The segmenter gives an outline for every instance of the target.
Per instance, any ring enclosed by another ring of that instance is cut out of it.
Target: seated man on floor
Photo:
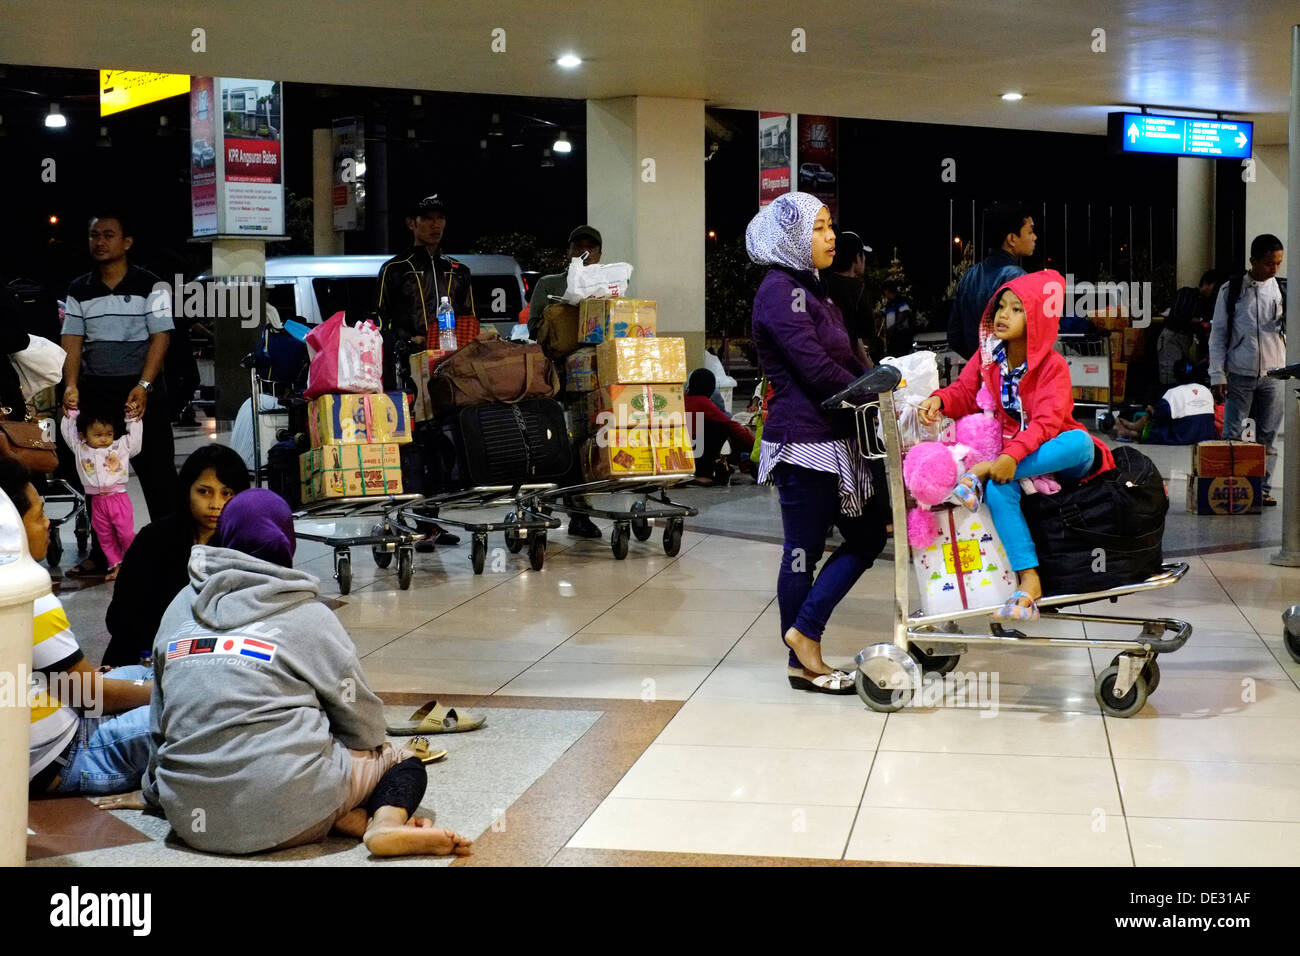
[[[1146,443],[1180,445],[1215,439],[1219,437],[1219,427],[1216,423],[1216,408],[1212,391],[1207,385],[1187,384],[1168,389],[1157,406],[1147,406],[1146,412],[1131,422],[1116,418],[1115,423],[1115,436],[1122,441],[1138,441]]]
[[[30,694],[29,795],[104,795],[136,790],[150,757],[149,706],[152,672],[141,665],[114,668],[111,679],[95,671],[84,657],[58,598],[52,592],[35,600],[32,657],[33,686]],[[22,519],[32,559],[44,561],[49,541],[49,522],[44,513],[44,504],[25,468],[10,458],[0,457],[0,486]]]
[[[729,480],[729,466],[718,462],[723,444],[730,442],[731,461],[737,463],[741,471],[751,475],[756,474],[756,466],[749,460],[755,439],[752,431],[733,419],[713,401],[712,396],[716,388],[716,377],[709,369],[699,368],[690,374],[686,389],[685,403],[686,425],[696,453],[695,468],[695,483],[706,486]],[[696,431],[702,424],[702,437]]]
[[[333,613],[319,601],[319,579],[292,567],[296,541],[289,507],[277,494],[254,488],[234,496],[222,512],[212,544],[193,547],[189,564],[190,585],[180,592],[164,614],[154,646],[157,673],[150,724],[157,750],[143,782],[146,801],[162,810],[178,836],[193,848],[215,853],[244,854],[319,842],[333,830],[358,838],[377,856],[468,854],[470,840],[413,815],[428,786],[426,772],[417,753],[385,743],[382,704],[368,686],[351,639]]]

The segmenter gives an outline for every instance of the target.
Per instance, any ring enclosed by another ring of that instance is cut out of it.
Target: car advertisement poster
[[[838,221],[838,164],[837,121],[835,117],[799,114],[797,147],[798,169],[797,189],[814,195],[821,199],[829,209],[833,221]]]
[[[224,78],[195,78],[191,93],[191,135],[192,217],[195,236],[278,236],[284,234],[284,204],[281,84],[272,80]]]
[[[759,206],[765,206],[781,195],[792,190],[791,169],[791,115],[786,113],[759,112]]]
[[[216,235],[218,230],[216,150],[220,142],[219,127],[215,120],[215,79],[210,77],[194,77],[190,94],[191,167],[191,194],[192,228],[195,237]]]

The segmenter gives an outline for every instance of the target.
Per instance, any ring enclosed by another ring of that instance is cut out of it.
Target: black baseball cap
[[[418,218],[436,212],[446,215],[446,204],[436,193],[416,201],[408,214],[410,218]]]
[[[570,233],[568,241],[570,245],[581,238],[586,238],[591,240],[599,247],[603,246],[602,236],[598,230],[589,225],[580,225]]]

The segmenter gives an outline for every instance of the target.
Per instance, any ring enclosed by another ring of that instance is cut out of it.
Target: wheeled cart
[[[330,499],[309,504],[293,514],[296,536],[300,539],[318,542],[333,548],[334,575],[342,595],[350,593],[352,580],[351,549],[355,547],[369,547],[379,568],[389,568],[395,553],[398,561],[398,585],[401,590],[409,590],[412,578],[415,543],[428,536],[400,522],[397,515],[408,503],[420,500],[420,496],[414,494]],[[343,521],[361,521],[377,519],[369,531],[350,535],[327,531],[314,531],[299,525]]]
[[[73,521],[75,538],[79,554],[88,553],[90,538],[90,522],[84,495],[79,492],[67,481],[61,478],[51,478],[46,480],[46,491],[43,498],[49,523],[49,537],[46,562],[50,569],[57,569],[63,556],[63,545],[60,534],[60,528],[69,521]],[[52,513],[52,509],[67,505],[68,510],[61,514]]]
[[[610,541],[611,551],[616,559],[623,560],[628,555],[631,536],[643,542],[650,538],[655,522],[664,522],[663,550],[670,557],[679,554],[684,528],[684,518],[698,516],[698,509],[671,501],[666,493],[669,488],[691,479],[693,475],[677,475],[614,478],[570,486],[545,493],[537,498],[538,509],[548,513],[552,510],[568,514],[615,521]],[[639,498],[626,509],[600,508],[580,504],[570,499],[597,495],[624,495]]]
[[[548,530],[558,529],[562,522],[543,513],[533,505],[539,496],[556,488],[553,483],[483,486],[421,498],[402,507],[398,516],[402,526],[413,529],[428,528],[435,523],[459,527],[471,535],[471,562],[475,574],[482,574],[486,564],[488,536],[496,532],[504,533],[506,544],[511,553],[518,553],[526,544],[532,569],[540,571],[544,565]],[[442,509],[488,508],[506,504],[510,509],[501,521],[473,520],[444,515]]]
[[[951,672],[969,644],[1013,645],[1017,647],[1063,646],[1114,649],[1117,656],[1096,678],[1095,695],[1100,708],[1109,716],[1128,717],[1140,711],[1161,680],[1157,656],[1179,650],[1191,636],[1192,624],[1171,618],[1110,616],[1064,612],[1061,608],[1166,588],[1181,580],[1189,571],[1186,563],[1166,563],[1158,573],[1133,584],[1088,593],[1046,596],[1038,602],[1042,619],[1128,625],[1137,632],[1130,638],[1107,639],[1036,637],[1004,627],[992,617],[1001,605],[937,614],[907,610],[910,604],[911,551],[906,533],[906,494],[902,479],[901,446],[893,393],[902,379],[898,369],[882,364],[824,403],[826,409],[846,408],[854,410],[863,457],[885,460],[895,527],[893,640],[868,646],[856,655],[856,686],[860,697],[873,710],[889,713],[907,707],[922,688],[922,674]],[[974,628],[975,622],[987,623],[987,633]]]

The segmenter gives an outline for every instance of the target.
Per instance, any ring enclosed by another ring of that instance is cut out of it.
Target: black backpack
[[[1087,593],[1137,583],[1158,572],[1162,564],[1162,540],[1169,503],[1164,481],[1153,462],[1134,448],[1125,445],[1113,450],[1116,467],[1086,482],[1067,485],[1054,495],[1036,494],[1022,497],[1022,508],[1037,550],[1042,587],[1047,595]]]

